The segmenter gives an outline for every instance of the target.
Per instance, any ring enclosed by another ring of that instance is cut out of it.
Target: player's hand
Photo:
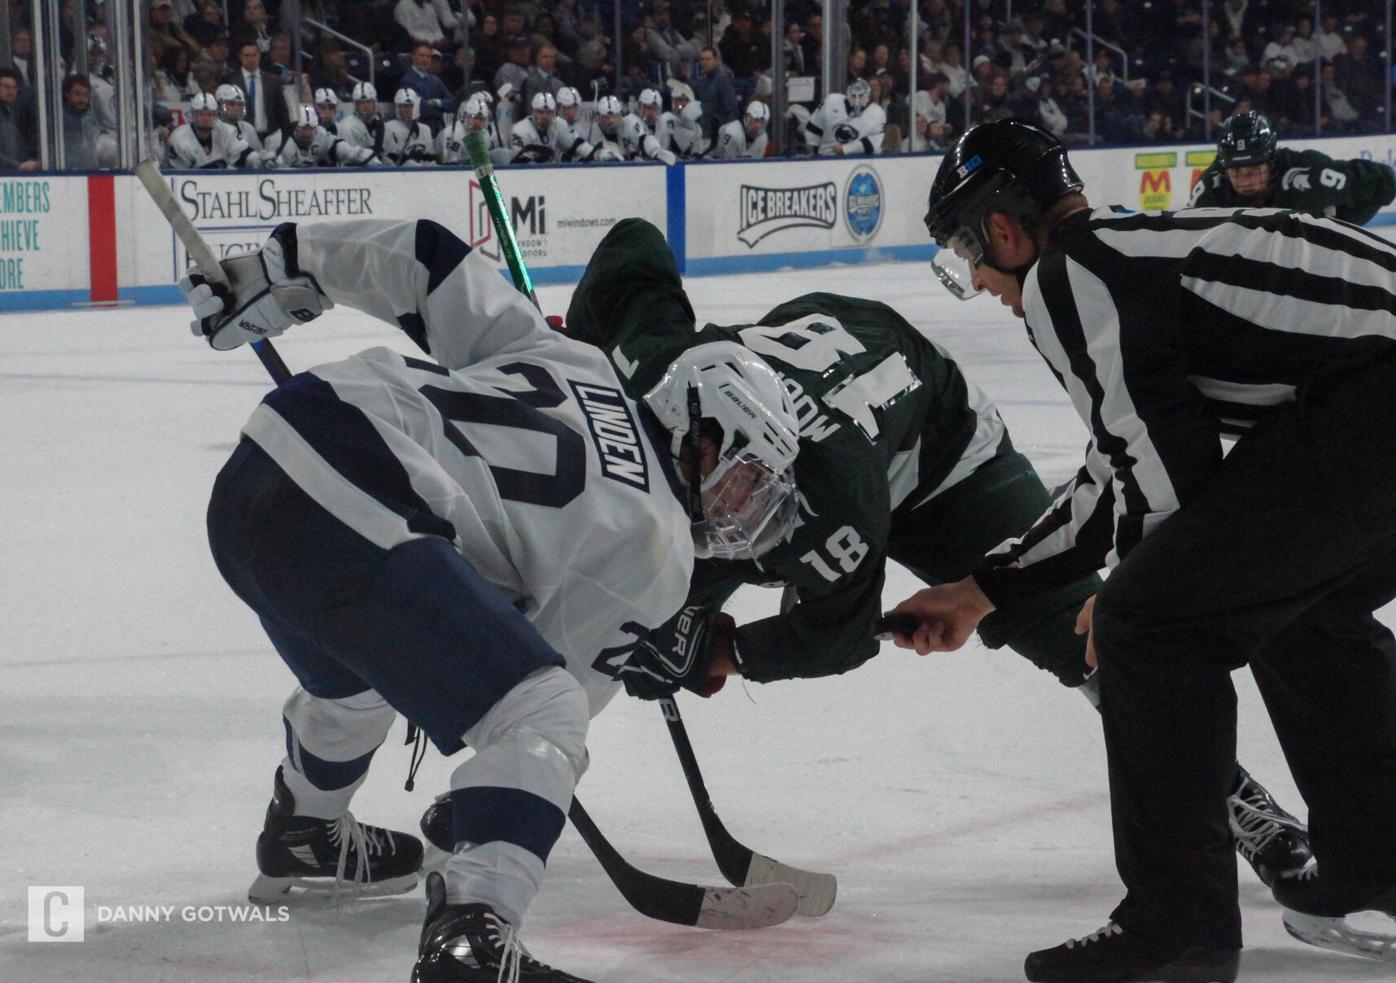
[[[225,350],[280,335],[292,323],[310,321],[334,305],[319,292],[311,278],[287,267],[289,256],[293,265],[296,252],[294,223],[282,223],[257,253],[233,257],[220,264],[230,283],[226,286],[210,282],[199,272],[182,278],[179,284],[197,318],[191,324],[192,333],[205,337],[214,349]]]
[[[1075,625],[1075,635],[1086,635],[1087,639],[1085,659],[1088,666],[1095,668],[1099,665],[1093,642],[1093,611],[1096,595],[1091,595],[1085,602],[1077,617]]]
[[[700,605],[685,606],[671,621],[642,638],[625,664],[620,667],[619,677],[629,695],[642,699],[655,700],[671,696],[681,687],[706,698],[721,689],[732,666],[732,635],[736,624],[730,616],[722,612],[712,613]]]
[[[912,615],[921,623],[913,635],[894,635],[894,642],[898,647],[914,649],[920,655],[943,651],[954,651],[963,646],[983,618],[995,608],[972,577],[968,577],[958,582],[923,589],[894,607],[891,613]]]
[[[834,144],[832,148],[833,155],[842,156],[845,154],[843,146],[838,144]]]

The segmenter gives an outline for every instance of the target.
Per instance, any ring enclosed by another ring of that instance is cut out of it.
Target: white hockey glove
[[[667,166],[671,166],[675,164],[677,160],[676,156],[672,151],[666,150],[660,150],[655,154],[655,159],[663,163]]]
[[[258,253],[232,257],[221,264],[230,286],[214,285],[198,272],[185,276],[179,284],[196,316],[191,326],[194,335],[206,337],[210,345],[217,350],[229,350],[244,344],[278,336],[292,323],[311,321],[334,304],[319,291],[311,277],[301,274],[295,265],[296,245],[294,223],[284,223],[277,227]]]

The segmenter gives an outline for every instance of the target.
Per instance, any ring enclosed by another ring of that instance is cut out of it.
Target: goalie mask
[[[871,88],[867,80],[859,79],[849,85],[845,97],[845,103],[849,117],[855,117],[861,114],[869,104],[871,96]]]
[[[685,460],[695,554],[701,558],[755,560],[787,540],[798,522],[798,503],[792,467],[798,450],[798,424],[793,404],[780,376],[762,359],[735,342],[714,342],[695,346],[673,362],[657,385],[645,397],[646,404],[672,436],[671,450],[677,460]],[[716,462],[699,460],[704,438],[712,439]]]

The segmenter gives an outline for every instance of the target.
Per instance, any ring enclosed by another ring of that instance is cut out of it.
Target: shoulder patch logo
[[[623,394],[616,388],[568,380],[587,421],[596,451],[605,477],[645,492],[649,491],[648,470],[644,445]]]

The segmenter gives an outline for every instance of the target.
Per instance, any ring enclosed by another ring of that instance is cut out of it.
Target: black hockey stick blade
[[[769,927],[787,921],[797,911],[798,899],[795,888],[786,883],[768,883],[747,887],[707,887],[664,879],[640,870],[624,859],[601,833],[575,796],[568,811],[569,817],[610,878],[631,906],[647,917],[683,925],[718,930],[745,930]]]
[[[659,702],[715,860],[720,870],[730,883],[747,888],[778,883],[791,884],[798,896],[797,914],[816,918],[825,914],[833,907],[837,892],[837,878],[831,874],[806,870],[788,865],[756,852],[742,844],[728,831],[715,810],[700,771],[692,746],[675,701],[670,697]]]
[[[893,635],[909,636],[915,633],[921,622],[913,615],[904,613],[888,612],[878,619],[875,628],[874,637],[880,641],[892,640]]]

